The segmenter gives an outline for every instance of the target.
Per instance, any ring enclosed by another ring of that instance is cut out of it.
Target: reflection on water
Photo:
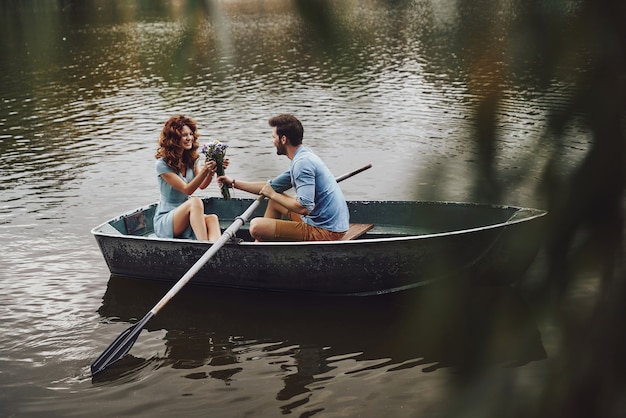
[[[510,287],[486,287],[468,288],[454,282],[400,294],[359,298],[294,296],[197,287],[187,288],[150,321],[137,343],[139,352],[145,351],[141,340],[150,340],[151,352],[158,351],[162,354],[142,360],[134,353],[97,377],[95,383],[114,382],[122,376],[134,375],[136,380],[152,370],[167,367],[183,371],[182,376],[188,379],[217,379],[228,387],[231,382],[250,379],[245,370],[258,362],[281,378],[283,385],[274,396],[281,403],[283,412],[313,401],[321,389],[332,390],[345,377],[358,379],[362,376],[415,368],[424,374],[448,367],[461,376],[469,375],[486,366],[520,366],[546,357],[537,327],[527,306]],[[112,321],[133,322],[150,310],[168,289],[168,285],[111,276],[98,314]],[[245,396],[235,391],[233,397]],[[164,347],[156,348],[159,340]]]
[[[178,413],[182,415],[207,410],[223,416],[299,411],[355,416],[370,411],[378,417],[391,410],[411,416],[451,402],[454,383],[480,365],[529,364],[513,369],[521,374],[545,355],[535,326],[516,296],[494,289],[475,290],[465,297],[448,297],[440,307],[426,291],[404,301],[345,304],[335,301],[277,300],[275,296],[184,293],[151,322],[126,360],[132,364],[113,379],[92,385],[87,366],[133,318],[142,316],[164,289],[112,279],[89,230],[106,219],[158,199],[153,157],[160,128],[167,117],[180,112],[197,118],[202,139],[220,139],[230,144],[231,176],[246,179],[267,179],[286,168],[288,162],[273,153],[267,119],[275,113],[294,112],[305,124],[305,143],[312,146],[336,174],[372,161],[374,168],[341,184],[348,200],[420,199],[471,201],[545,207],[535,188],[547,165],[551,173],[568,174],[590,147],[588,131],[575,119],[567,125],[564,142],[551,143],[546,120],[550,112],[568,107],[573,79],[578,80],[588,64],[576,37],[566,63],[546,81],[536,51],[550,44],[542,31],[520,25],[535,4],[487,4],[483,1],[348,1],[344,2],[264,1],[13,1],[0,2],[0,215],[0,281],[4,295],[0,308],[0,415],[44,414],[79,415],[99,404],[107,415]],[[579,16],[579,2],[552,2],[542,24],[575,24]],[[481,118],[487,118],[494,131],[479,132],[494,141],[477,143]],[[514,371],[507,387],[520,388]]]

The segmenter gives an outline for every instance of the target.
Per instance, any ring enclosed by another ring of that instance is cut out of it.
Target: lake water
[[[376,300],[320,299],[187,287],[145,329],[130,353],[109,377],[92,381],[88,365],[134,320],[143,316],[169,287],[111,277],[89,229],[111,217],[158,199],[153,157],[162,123],[170,116],[183,113],[197,120],[203,141],[218,139],[229,144],[230,176],[253,180],[270,178],[288,167],[288,159],[274,155],[267,118],[278,113],[294,113],[305,126],[305,140],[337,175],[371,162],[373,168],[341,184],[347,199],[480,201],[527,206],[542,206],[535,187],[553,150],[545,144],[546,114],[569,95],[566,78],[539,86],[508,61],[507,29],[517,10],[459,11],[453,1],[424,1],[387,5],[366,1],[345,2],[328,10],[285,1],[234,2],[80,2],[6,2],[1,7],[0,120],[0,281],[2,288],[0,335],[0,416],[207,416],[453,416],[471,406],[487,413],[490,407],[473,395],[479,387],[500,403],[522,388],[530,397],[550,358],[550,334],[515,290],[506,288],[461,289],[455,286],[434,287]],[[475,105],[496,90],[500,96],[494,162],[501,189],[487,200],[479,170],[484,157],[476,142]],[[570,146],[558,150],[565,171],[583,156],[588,146],[584,130],[572,128]],[[500,28],[502,39],[477,39],[481,47],[463,41],[484,25]],[[202,193],[218,196],[215,186]]]

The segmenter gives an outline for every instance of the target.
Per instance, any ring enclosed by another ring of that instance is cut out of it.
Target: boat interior
[[[520,222],[533,217],[540,216],[546,213],[540,210],[516,207],[449,202],[391,201],[350,201],[351,230],[345,239],[357,239],[403,237],[432,234],[487,227],[504,223]],[[108,234],[154,237],[153,218],[157,204],[154,203],[124,214],[97,227],[94,231]],[[206,213],[218,213],[223,231],[254,202],[254,199],[232,199],[227,201],[222,198],[203,198]],[[237,232],[237,237],[245,241],[251,241],[247,222]],[[263,215],[266,206],[262,203],[253,214],[251,218]]]

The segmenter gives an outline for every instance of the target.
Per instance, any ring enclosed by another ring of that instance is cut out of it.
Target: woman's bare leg
[[[204,219],[204,205],[201,199],[197,197],[192,197],[175,209],[173,222],[174,236],[180,236],[190,224],[195,235],[198,240],[207,240],[208,238],[207,225]]]
[[[210,214],[212,215],[204,215],[204,218],[208,233],[208,241],[216,241],[222,236],[221,231],[219,223],[218,215]]]

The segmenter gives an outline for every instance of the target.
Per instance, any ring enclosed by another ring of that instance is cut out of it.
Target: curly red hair
[[[198,139],[200,135],[197,130],[197,126],[194,120],[183,115],[179,115],[170,118],[165,124],[160,135],[159,142],[159,146],[154,158],[163,158],[166,163],[172,168],[181,171],[185,171],[186,167],[193,167],[199,156],[197,151],[199,147]],[[188,126],[191,130],[194,138],[191,150],[185,150],[181,144],[183,126]]]

